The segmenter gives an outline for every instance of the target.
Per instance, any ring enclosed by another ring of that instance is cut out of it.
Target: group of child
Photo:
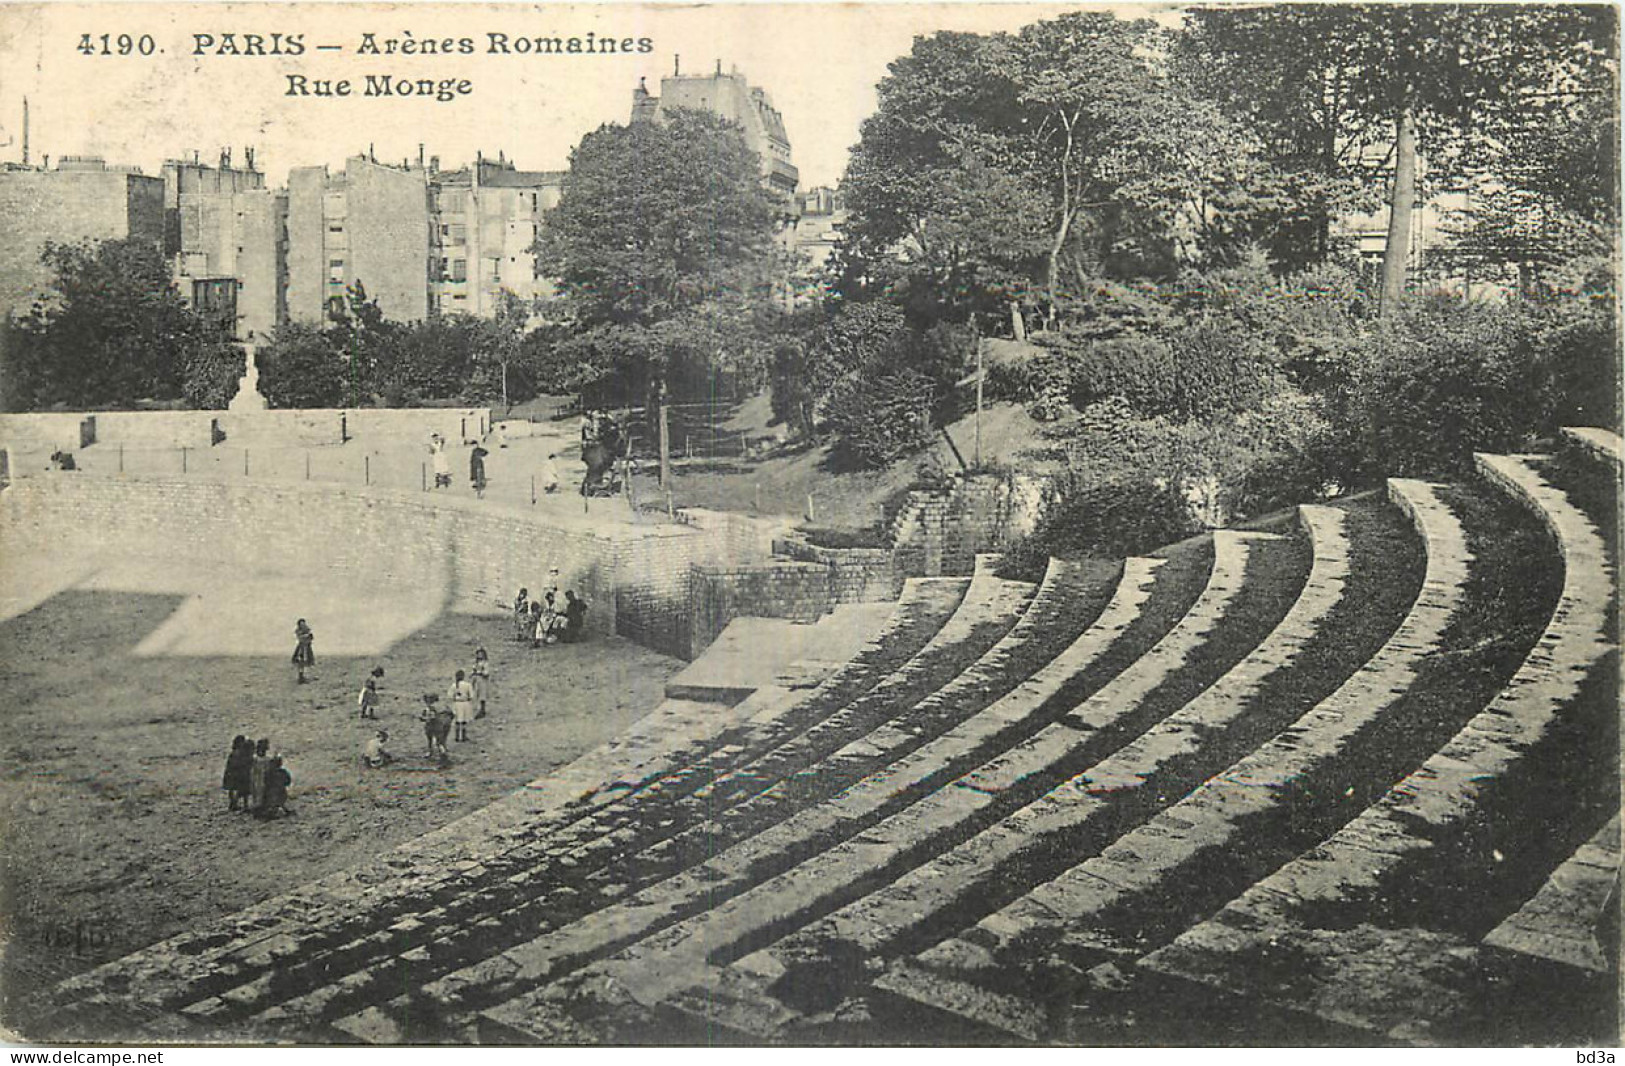
[[[234,739],[225,766],[221,787],[228,793],[231,811],[244,810],[264,820],[294,813],[287,806],[288,789],[292,782],[291,773],[285,768],[281,754],[269,754],[269,739],[252,741],[239,734]]]
[[[542,599],[531,601],[527,588],[520,588],[513,605],[515,641],[537,647],[559,643],[576,643],[584,636],[584,624],[588,606],[584,597],[578,597],[573,590],[564,591],[565,604],[561,607],[557,604],[554,591],[548,590]]]
[[[426,737],[428,757],[444,761],[450,756],[446,745],[455,732],[455,741],[465,742],[469,739],[468,729],[474,720],[485,717],[492,694],[489,657],[484,647],[476,649],[471,671],[457,670],[447,695],[450,709],[439,706],[439,695],[425,692],[419,716]],[[365,744],[361,758],[366,768],[380,768],[394,761],[395,757],[386,746],[390,736],[387,730],[379,729]],[[384,672],[379,666],[366,682],[358,697],[359,717],[376,721],[379,701],[378,683]]]

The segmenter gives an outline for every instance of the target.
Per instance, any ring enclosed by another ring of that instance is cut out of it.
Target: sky
[[[627,122],[633,87],[645,76],[652,92],[679,57],[685,73],[735,68],[767,92],[783,115],[804,188],[837,183],[890,60],[908,52],[914,35],[945,29],[985,32],[1007,30],[1089,4],[948,3],[654,5],[153,3],[0,5],[0,163],[21,161],[22,98],[30,99],[30,156],[95,155],[156,174],[165,158],[216,160],[227,145],[238,163],[247,144],[272,185],[282,185],[290,166],[328,164],[371,150],[379,161],[416,160],[420,144],[446,168],[501,151],[525,169],[562,170],[580,136],[606,122]],[[611,55],[490,54],[490,35],[584,37],[588,33],[649,41],[649,52]],[[451,99],[362,96],[366,76],[466,80],[473,91]],[[367,32],[377,40],[472,38],[475,55],[358,55]],[[303,35],[304,55],[221,55],[227,33],[240,45],[254,32],[271,48],[272,34]],[[352,82],[349,97],[289,96],[289,75]],[[1168,19],[1170,6],[1116,7],[1104,9]],[[119,55],[119,34],[129,34],[132,55]],[[142,35],[150,37],[151,55],[139,55]],[[198,34],[213,38],[200,56]]]

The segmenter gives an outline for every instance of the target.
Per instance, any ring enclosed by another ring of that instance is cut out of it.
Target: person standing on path
[[[489,702],[491,695],[491,683],[489,659],[487,652],[482,646],[476,650],[470,679],[476,706],[474,717],[479,720],[487,716]]]
[[[455,674],[455,679],[448,693],[452,708],[457,741],[467,741],[468,737],[467,733],[468,725],[473,721],[474,701],[474,687],[468,682],[464,671],[458,670]]]
[[[541,465],[539,483],[545,494],[556,494],[560,487],[560,475],[556,460],[558,455],[551,451]]]
[[[470,477],[472,486],[477,498],[483,498],[483,493],[486,487],[485,457],[490,453],[477,443],[470,452]]]

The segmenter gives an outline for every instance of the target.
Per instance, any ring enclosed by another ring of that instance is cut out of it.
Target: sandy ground
[[[0,573],[8,600],[0,611],[0,700],[8,723],[0,747],[0,917],[5,939],[2,1019],[8,1022],[37,1011],[53,981],[342,868],[466,814],[614,736],[661,701],[664,683],[683,663],[619,640],[535,649],[513,643],[507,618],[452,615],[411,595],[314,585],[284,577],[174,573],[120,561],[31,559],[27,573]],[[443,692],[481,644],[491,653],[495,702],[444,770],[427,760],[417,713],[422,691]],[[219,781],[232,737],[238,733],[269,738],[292,772],[291,817],[267,823],[229,811]],[[318,661],[310,683],[298,686],[290,661],[292,623],[299,613],[312,619]],[[374,665],[385,667],[380,723],[359,721],[354,700]],[[385,770],[362,771],[358,753],[380,725],[403,761]]]

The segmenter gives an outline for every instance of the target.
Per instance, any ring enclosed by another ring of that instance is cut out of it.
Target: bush
[[[932,381],[926,375],[911,369],[888,370],[878,362],[837,384],[826,400],[826,422],[836,439],[831,453],[838,468],[853,469],[882,467],[924,447],[930,440],[932,430],[931,415],[938,398]]]
[[[272,408],[331,408],[344,405],[347,385],[345,353],[336,346],[337,331],[290,323],[278,328],[271,342],[259,352],[260,390]]]
[[[1562,404],[1543,348],[1545,313],[1521,300],[1502,304],[1467,304],[1450,298],[1421,302],[1376,331],[1358,354],[1347,403],[1342,412],[1369,476],[1455,476],[1471,472],[1473,451],[1516,451],[1555,429],[1554,417]]]

